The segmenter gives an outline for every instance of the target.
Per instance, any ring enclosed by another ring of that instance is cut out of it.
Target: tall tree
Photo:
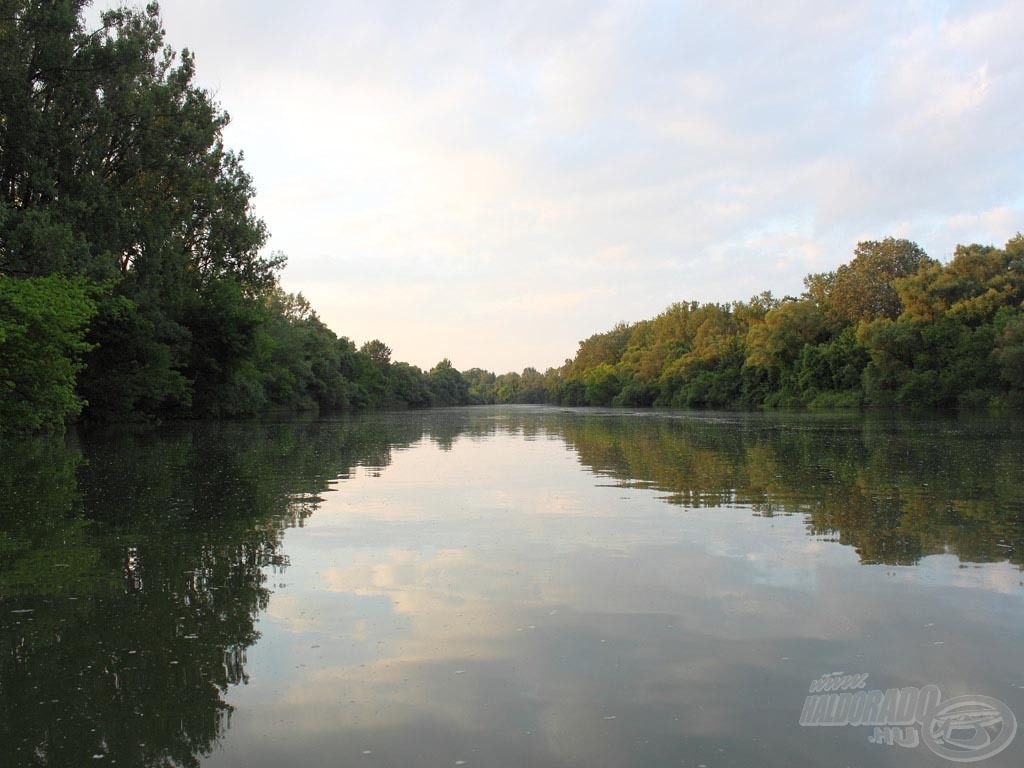
[[[98,316],[89,340],[97,349],[88,357],[82,387],[98,412],[108,415],[137,411],[185,410],[193,403],[239,396],[238,367],[210,348],[214,336],[232,337],[231,349],[245,356],[255,347],[257,297],[272,288],[283,257],[261,255],[268,232],[252,211],[253,186],[239,156],[226,149],[221,135],[229,117],[195,81],[195,60],[187,50],[177,53],[166,46],[157,3],[139,9],[121,8],[103,12],[97,29],[85,29],[83,0],[4,0],[0,20],[0,273],[11,276],[80,275],[102,283]]]
[[[835,272],[807,276],[805,282],[808,296],[829,319],[842,325],[854,325],[861,321],[868,321],[879,318],[896,319],[904,309],[895,284],[896,280],[916,273],[921,267],[934,263],[918,245],[908,240],[889,237],[881,241],[864,241],[857,244],[852,262],[839,267]]]

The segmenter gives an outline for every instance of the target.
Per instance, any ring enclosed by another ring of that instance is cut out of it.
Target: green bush
[[[90,347],[85,341],[86,326],[95,311],[95,304],[89,295],[86,282],[81,279],[72,280],[57,276],[29,279],[18,279],[0,276],[0,431],[9,432],[63,429],[66,419],[79,413],[84,405],[75,390],[76,376],[82,367],[81,357]]]

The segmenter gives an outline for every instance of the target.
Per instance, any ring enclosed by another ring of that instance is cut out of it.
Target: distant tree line
[[[390,350],[378,340],[359,347],[326,328],[303,297],[284,293],[276,278],[286,259],[280,254],[263,255],[268,230],[252,211],[253,186],[239,155],[224,147],[222,133],[229,119],[207,92],[194,84],[194,56],[166,47],[157,4],[106,11],[96,29],[85,28],[85,0],[3,0],[0,4],[0,432],[52,429],[79,415],[102,420],[249,415],[271,408],[342,408],[445,405],[468,403],[468,385],[446,359],[429,372],[390,359]]]
[[[1024,401],[1024,239],[1019,233],[1002,248],[978,245],[958,246],[948,264],[931,259],[915,243],[893,238],[858,243],[851,261],[832,272],[808,275],[803,296],[777,299],[767,291],[746,301],[729,304],[678,302],[651,320],[619,325],[582,341],[574,358],[543,373],[533,369],[496,376],[478,370],[465,373],[474,400],[503,403],[549,403],[578,406],[759,407],[797,406],[817,408],[870,406],[987,407],[1021,407]]]

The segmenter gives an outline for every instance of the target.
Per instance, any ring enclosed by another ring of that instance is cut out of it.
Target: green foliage
[[[176,364],[189,345],[190,338],[184,328],[170,321],[152,305],[140,305],[120,292],[106,294],[99,302],[97,315],[91,325],[90,340],[94,340],[93,349],[85,356],[86,368],[79,380],[79,390],[89,405],[89,414],[94,420],[115,420],[146,415],[155,416],[187,411],[191,403],[192,385]]]
[[[193,384],[193,412],[201,416],[228,416],[253,414],[266,404],[256,363],[259,357],[259,337],[256,333],[264,320],[257,305],[244,297],[241,287],[230,280],[215,280],[192,297],[183,314],[183,325],[188,329],[191,339],[186,376]]]
[[[494,373],[478,368],[474,368],[462,373],[469,387],[469,396],[472,404],[489,404],[494,402],[494,390],[497,378]]]
[[[820,404],[828,400],[818,397],[823,393],[847,393],[859,389],[861,373],[868,361],[867,353],[864,347],[858,345],[855,330],[849,326],[829,341],[817,344],[808,344],[804,346],[796,370],[798,386],[807,401],[816,401]]]
[[[763,322],[755,324],[750,328],[746,338],[747,356],[747,365],[777,372],[791,369],[796,360],[802,353],[806,345],[815,343],[822,336],[824,323],[821,315],[813,303],[808,301],[785,302],[766,314]]]
[[[734,405],[740,400],[742,392],[742,372],[745,362],[745,351],[741,340],[737,335],[727,340],[726,346],[720,348],[714,357],[702,359],[690,365],[671,399],[667,400],[672,406],[695,407],[729,407]]]
[[[997,364],[1000,379],[1010,390],[1017,393],[1024,392],[1024,313],[1018,312],[1008,317],[1004,316],[1001,331],[997,339],[994,354],[994,359]]]
[[[460,372],[453,367],[450,361],[446,358],[439,362],[428,374],[429,389],[432,397],[432,404],[439,406],[451,406],[466,405],[470,403],[469,385]]]
[[[619,323],[611,331],[601,334],[596,334],[588,339],[580,342],[578,352],[569,369],[573,373],[580,373],[603,364],[614,365],[619,361],[628,344],[633,333],[633,328],[625,323]]]
[[[1002,306],[1018,306],[1024,297],[1024,273],[1013,254],[1015,240],[1011,240],[1005,250],[979,245],[957,246],[952,260],[946,265],[930,264],[915,274],[896,281],[895,285],[903,304],[905,318],[933,323],[948,314],[964,325],[978,325],[990,320]]]
[[[388,346],[378,339],[374,339],[364,344],[360,349],[360,353],[367,357],[372,364],[385,375],[391,363],[391,357],[392,351]]]
[[[618,326],[581,342],[576,358],[538,378],[534,369],[498,377],[487,393],[497,402],[550,402],[573,405],[701,407],[804,406],[818,409],[875,406],[973,407],[1024,402],[1024,324],[1020,319],[1024,292],[1024,237],[1017,235],[1002,249],[986,246],[959,246],[947,265],[930,260],[916,244],[895,238],[858,243],[852,261],[833,272],[807,276],[804,298],[779,300],[767,292],[730,305],[679,302],[651,320]]]
[[[58,276],[18,280],[0,276],[0,432],[62,429],[66,419],[79,413],[83,405],[75,390],[76,375],[82,366],[81,357],[90,347],[85,341],[86,326],[96,310],[84,280],[71,280]]]
[[[586,404],[593,406],[609,406],[620,390],[620,383],[614,367],[607,363],[601,363],[596,366],[587,370],[582,377],[585,392]]]
[[[620,406],[645,407],[653,405],[658,398],[659,390],[654,384],[638,377],[634,377],[623,384],[621,389],[611,402],[615,405]]]
[[[866,241],[857,244],[853,260],[848,264],[841,266],[833,273],[808,276],[805,282],[809,297],[830,320],[845,325],[881,318],[896,319],[904,309],[896,285],[897,279],[916,274],[921,268],[935,264],[918,245],[909,241],[889,237],[882,241]]]
[[[429,407],[435,403],[435,393],[433,387],[434,379],[432,375],[429,379],[420,368],[403,362],[391,364],[387,380],[385,392],[385,405],[394,408],[416,408]],[[464,404],[468,402],[468,387],[465,402],[442,403],[448,405]]]
[[[444,371],[429,379],[419,368],[391,361],[391,350],[379,339],[359,349],[324,326],[303,297],[284,293],[276,281],[285,256],[263,253],[268,229],[252,212],[253,185],[240,156],[224,147],[223,131],[229,119],[209,93],[195,84],[194,56],[166,47],[157,3],[102,12],[98,30],[84,28],[84,0],[51,3],[11,0],[0,15],[0,269],[5,288],[0,343],[4,344],[1,428],[55,428],[88,404],[87,417],[103,421],[206,416],[247,416],[272,407],[294,409],[423,406],[468,400],[459,381]],[[96,298],[95,316],[84,339],[86,320],[94,311],[75,292]]]

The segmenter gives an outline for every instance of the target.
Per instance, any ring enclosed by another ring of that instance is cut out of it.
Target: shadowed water
[[[868,674],[868,689],[937,685],[946,698],[968,693],[995,697],[1024,718],[1024,442],[1020,423],[993,418],[788,414],[694,414],[500,407],[272,423],[202,424],[83,433],[66,439],[3,443],[0,459],[0,766],[262,766],[921,766],[947,763],[926,749],[871,744],[871,727],[800,727],[799,720],[811,681],[833,671]],[[1018,766],[1024,761],[1024,735],[982,766]]]

